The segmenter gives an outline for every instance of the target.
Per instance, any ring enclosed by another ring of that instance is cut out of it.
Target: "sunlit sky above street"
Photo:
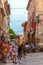
[[[26,6],[27,8],[28,0],[8,0],[8,1],[10,4],[10,9],[11,11],[10,20],[11,18],[10,23],[10,27],[14,30],[16,34],[22,34],[23,30],[22,26],[20,25],[24,22],[27,21],[27,15],[28,17],[27,13]]]

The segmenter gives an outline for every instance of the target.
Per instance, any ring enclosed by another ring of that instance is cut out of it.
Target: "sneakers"
[[[14,60],[13,63],[15,63]]]
[[[6,63],[8,62],[4,62],[2,63]]]
[[[18,63],[22,64],[22,60],[21,62],[18,58]]]
[[[25,55],[24,58],[25,60]]]
[[[17,64],[18,63],[13,61],[13,63]]]
[[[17,62],[14,63],[17,64]]]
[[[19,61],[20,64],[23,64],[21,63],[23,62]]]

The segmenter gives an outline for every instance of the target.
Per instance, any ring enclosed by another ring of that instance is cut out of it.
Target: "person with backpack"
[[[35,47],[34,43],[31,43],[31,46],[32,52],[35,52]]]
[[[23,43],[20,41],[19,40],[18,47],[18,57],[19,63],[22,63],[21,60],[23,52],[22,47],[23,47]]]
[[[3,56],[2,51],[2,47],[3,49],[2,45],[2,41],[0,39],[0,61],[2,61]]]
[[[3,63],[8,63],[6,62],[7,56],[8,48],[7,41],[4,40],[4,38],[2,43],[3,51],[2,49],[3,57]]]
[[[23,56],[25,60],[26,52],[26,48],[24,43],[23,42],[22,50],[23,52]]]
[[[16,60],[17,56],[17,50],[16,46],[13,46],[13,52],[12,50],[13,59],[13,63],[17,64],[15,63],[17,63],[17,58]]]

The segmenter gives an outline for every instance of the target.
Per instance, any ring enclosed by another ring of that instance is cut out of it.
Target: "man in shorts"
[[[18,46],[18,58],[20,63],[23,63],[21,62],[22,54],[22,45]]]

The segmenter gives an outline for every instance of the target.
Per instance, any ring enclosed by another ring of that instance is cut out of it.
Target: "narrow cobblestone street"
[[[43,53],[29,53],[26,57],[26,59],[23,59],[22,57],[22,64],[18,63],[15,65],[43,65]],[[12,61],[7,60],[7,64],[4,64],[0,63],[0,65],[14,65],[16,64],[12,63]]]
[[[43,65],[43,0],[0,0],[0,65]],[[27,56],[25,57],[24,58],[25,55]],[[25,54],[27,53],[27,55]]]

